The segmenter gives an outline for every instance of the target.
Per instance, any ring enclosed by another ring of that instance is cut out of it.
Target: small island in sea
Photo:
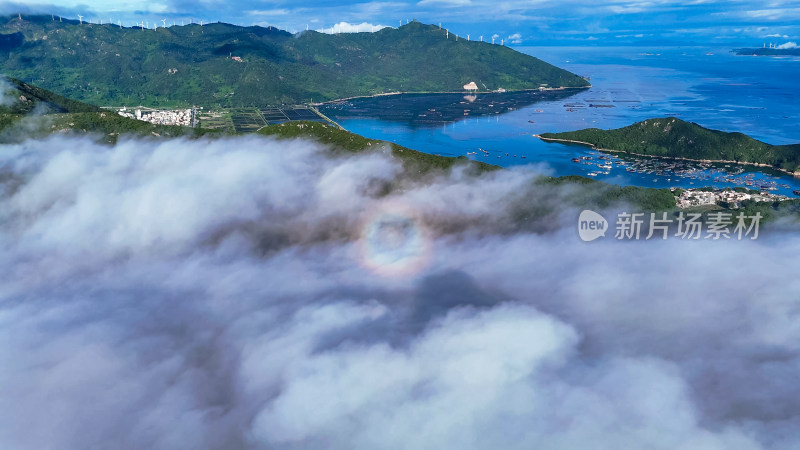
[[[605,130],[594,128],[558,133],[545,133],[539,136],[543,140],[549,142],[574,143],[588,146],[604,151],[614,151],[637,155],[685,159],[700,161],[721,162],[767,166],[789,173],[800,173],[800,144],[784,145],[771,145],[752,138],[744,134],[735,132],[731,133],[705,128],[695,123],[684,121],[674,117],[666,117],[645,120],[619,129]]]
[[[793,47],[782,48],[774,47],[746,48],[735,49],[734,51],[736,55],[749,56],[800,56],[800,47]]]

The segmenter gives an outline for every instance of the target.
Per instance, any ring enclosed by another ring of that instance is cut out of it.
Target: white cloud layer
[[[5,106],[9,106],[15,103],[16,99],[11,93],[12,91],[12,87],[10,83],[4,78],[0,75],[0,107]]]
[[[800,283],[795,274],[800,235],[764,231],[760,240],[743,242],[580,242],[573,227],[577,211],[551,210],[548,201],[566,192],[532,184],[528,169],[502,171],[473,180],[458,171],[425,183],[398,182],[399,164],[380,153],[330,158],[319,145],[301,141],[277,142],[250,137],[215,141],[127,141],[109,149],[85,139],[58,138],[3,147],[0,153],[0,343],[0,449],[328,448],[333,449],[637,448],[660,449],[796,449],[800,444],[800,398],[794,395],[800,364]],[[416,228],[428,240],[426,256],[402,276],[386,276],[366,259],[364,247],[388,246]],[[378,221],[387,229],[377,242],[365,242],[361,230]]]
[[[388,27],[387,25],[373,24],[365,22],[357,23],[339,22],[331,27],[319,29],[319,31],[330,34],[341,33],[375,32]]]

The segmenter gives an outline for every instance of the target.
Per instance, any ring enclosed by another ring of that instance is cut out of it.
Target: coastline
[[[552,142],[574,144],[585,146],[598,151],[616,153],[620,153],[643,157],[678,160],[708,163],[721,163],[752,166],[770,168],[770,169],[785,173],[794,177],[800,177],[800,172],[794,172],[772,166],[767,164],[751,162],[741,162],[726,160],[695,159],[691,158],[670,156],[654,155],[629,152],[619,150],[600,148],[588,142],[565,139],[551,138],[544,137],[540,135],[534,134],[533,136],[538,138],[543,141],[548,142]]]
[[[455,91],[400,91],[348,97],[331,100],[323,102],[318,102],[310,103],[311,106],[320,106],[358,99],[373,98],[408,94],[415,95],[438,94],[502,94],[532,92],[540,92],[561,91],[573,89],[578,90],[589,89],[593,85],[578,87],[563,87],[538,89],[540,88],[529,89],[509,90],[504,92],[488,91],[467,91],[463,90]]]

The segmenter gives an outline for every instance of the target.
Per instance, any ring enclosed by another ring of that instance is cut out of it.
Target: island
[[[745,164],[769,167],[789,173],[800,173],[800,144],[784,145],[771,145],[752,138],[744,134],[735,132],[731,133],[705,128],[695,123],[689,122],[673,117],[664,117],[645,120],[619,129],[605,130],[594,128],[558,133],[545,133],[537,137],[545,141],[584,145],[601,151],[620,152],[635,155],[693,160],[697,161]]]
[[[745,48],[735,49],[734,51],[736,55],[751,56],[800,56],[800,47],[779,48],[771,47],[763,47],[759,48]]]
[[[414,21],[397,28],[386,28],[373,32],[332,34],[309,30],[294,34],[272,27],[240,26],[223,23],[198,24],[144,23],[137,27],[81,22],[49,15],[25,16],[0,16],[0,72],[74,99],[94,104],[111,106],[188,107],[193,105],[211,107],[254,107],[316,103],[338,99],[399,93],[539,91],[589,87],[589,82],[582,77],[502,45],[459,36],[443,28]]]

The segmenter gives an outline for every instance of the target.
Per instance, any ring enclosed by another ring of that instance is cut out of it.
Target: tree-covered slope
[[[330,146],[336,149],[348,152],[381,151],[386,150],[390,151],[392,156],[400,160],[404,165],[408,172],[418,174],[427,173],[433,170],[444,170],[452,168],[456,164],[468,165],[477,173],[487,172],[500,169],[500,167],[484,163],[480,161],[473,161],[463,157],[454,158],[424,153],[385,141],[371,139],[347,131],[328,124],[317,122],[297,121],[265,126],[256,133],[266,136],[273,136],[279,138],[309,138]]]
[[[647,120],[622,128],[610,130],[603,130],[595,128],[559,133],[545,133],[540,136],[545,140],[562,140],[582,142],[599,148],[647,155],[705,160],[722,160],[743,163],[765,164],[789,171],[796,171],[800,166],[800,144],[775,146],[754,139],[742,133],[730,133],[705,128],[695,123],[687,122],[676,118],[668,117]]]
[[[121,116],[111,111],[106,111],[96,106],[63,97],[40,87],[26,83],[16,79],[0,77],[0,144],[19,142],[29,138],[38,138],[57,133],[64,134],[81,134],[88,133],[100,137],[104,141],[111,143],[116,142],[119,137],[126,135],[171,137],[186,136],[196,137],[208,134],[222,134],[211,130],[176,126],[158,125]]]
[[[507,47],[447,36],[438,27],[414,22],[396,29],[389,28],[373,33],[324,34],[312,31],[293,34],[273,28],[236,26],[222,23],[161,27],[155,30],[52,20],[51,16],[0,17],[0,71],[68,97],[95,104],[165,106],[193,104],[211,106],[260,106],[274,104],[292,104],[401,91],[410,92],[460,91],[465,83],[474,81],[481,90],[519,90],[546,87],[580,87],[589,85],[585,79]]]
[[[14,78],[8,78],[0,76],[0,110],[0,114],[27,114],[34,111],[38,114],[52,113],[101,112],[99,107],[70,99],[33,85],[28,84]]]

